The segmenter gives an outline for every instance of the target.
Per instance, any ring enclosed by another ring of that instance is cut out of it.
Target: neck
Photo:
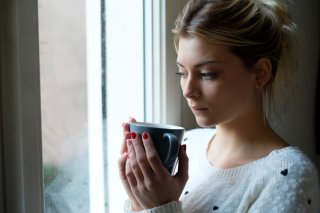
[[[287,144],[272,130],[264,116],[251,115],[247,114],[241,118],[233,119],[233,121],[227,122],[216,126],[216,134],[209,147],[207,154],[208,158],[215,166],[225,168],[233,167],[238,165],[243,164],[262,157],[270,153],[272,150],[286,146]]]
[[[239,119],[239,120],[232,122],[219,125],[216,126],[217,132],[215,140],[218,142],[220,141],[224,143],[226,145],[233,146],[233,145],[237,146],[243,144],[251,144],[257,142],[256,140],[260,138],[264,135],[268,133],[272,130],[269,125],[265,120],[257,120],[243,119]]]

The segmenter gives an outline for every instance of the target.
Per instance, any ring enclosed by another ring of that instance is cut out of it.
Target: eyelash
[[[212,80],[216,78],[217,78],[218,74],[217,72],[202,72],[204,73],[200,73],[201,78],[203,78],[205,80]],[[176,72],[176,75],[180,77],[180,78],[184,78],[188,75],[187,74],[186,72],[178,71],[180,72]]]
[[[186,73],[184,72],[179,71],[175,73],[178,77],[182,78],[186,76]]]
[[[217,72],[205,72],[207,73],[202,73],[200,74],[202,78],[208,80],[212,80],[216,78],[218,74]]]

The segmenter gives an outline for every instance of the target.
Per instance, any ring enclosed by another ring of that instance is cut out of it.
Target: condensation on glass
[[[117,161],[123,137],[121,124],[131,116],[143,121],[145,109],[144,89],[149,89],[144,86],[144,57],[143,0],[136,1],[128,0],[57,0],[53,1],[39,0],[39,29],[42,121],[45,213],[89,213],[122,212],[124,202],[127,197],[119,179]]]
[[[45,213],[68,212],[89,213],[89,179],[87,114],[87,100],[86,47],[85,4],[85,0],[59,0],[51,1],[39,0],[39,29],[40,51],[41,92],[43,156]]]

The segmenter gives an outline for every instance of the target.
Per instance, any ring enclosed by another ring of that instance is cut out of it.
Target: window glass
[[[89,167],[88,158],[88,133],[87,94],[86,51],[85,0],[70,0],[66,1],[62,0],[51,1],[39,0],[39,30],[40,52],[41,90],[42,126],[44,180],[45,212],[89,212],[89,178],[88,171]]]
[[[144,120],[144,86],[143,1],[134,1],[126,0],[122,1],[112,0],[101,1],[93,0],[57,0],[53,1],[39,0],[39,32],[40,54],[41,91],[43,166],[44,170],[44,185],[45,213],[86,212],[122,212],[124,201],[126,197],[118,177],[117,161],[122,140],[121,124],[132,115],[139,120]]]

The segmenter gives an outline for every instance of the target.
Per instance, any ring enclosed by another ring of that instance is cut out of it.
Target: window
[[[129,118],[131,113],[138,119],[144,119],[144,110],[143,23],[143,2],[106,0],[106,5],[100,1],[79,1],[75,0],[63,1],[49,1],[39,0],[40,69],[41,83],[42,135],[44,178],[45,212],[106,212],[109,208],[111,212],[120,212],[119,208],[123,205],[125,194],[120,190],[121,186],[118,176],[114,174],[117,169],[116,164],[121,143],[121,123]],[[122,7],[125,2],[127,7]]]
[[[100,1],[91,1],[91,4],[86,5],[86,1],[76,1],[72,0],[66,1],[48,1],[38,0],[39,14],[40,69],[41,89],[42,144],[43,160],[45,212],[104,212],[105,201],[104,186],[104,169],[103,162],[104,150],[102,136],[102,101],[101,97],[102,73],[101,58],[100,19],[99,12],[94,15],[95,10],[100,7]]]
[[[117,159],[122,136],[120,124],[130,116],[134,116],[139,120],[180,124],[181,120],[180,110],[181,106],[179,86],[174,75],[176,67],[171,31],[175,17],[182,4],[178,2],[167,4],[167,1],[127,1],[106,0],[105,2],[89,0],[77,1],[72,0],[51,2],[40,0],[31,0],[26,3],[19,0],[3,0],[1,4],[1,41],[1,89],[3,129],[1,133],[3,168],[3,195],[5,203],[1,211],[8,212],[53,212],[121,212],[125,195],[118,179]],[[42,177],[44,173],[44,184]]]

